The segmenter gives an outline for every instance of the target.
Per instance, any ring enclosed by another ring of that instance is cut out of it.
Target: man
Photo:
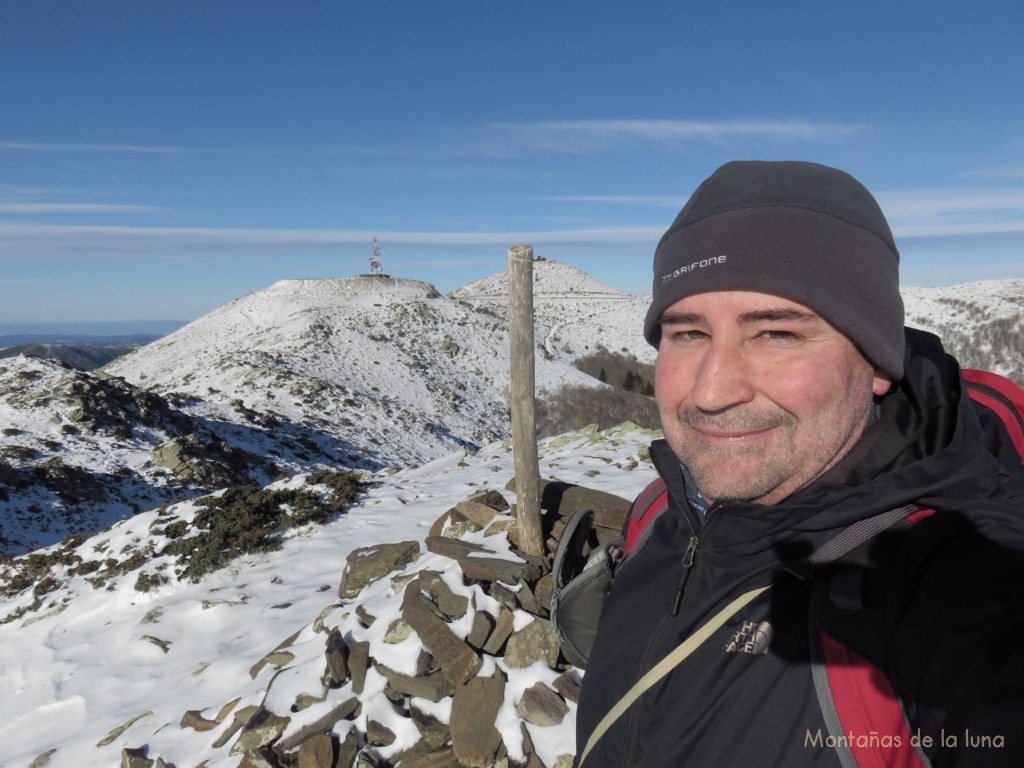
[[[652,445],[651,456],[667,489],[667,510],[654,518],[644,544],[623,561],[607,598],[585,676],[577,718],[579,763],[595,768],[678,766],[1024,765],[1024,471],[997,419],[981,419],[969,399],[957,365],[933,335],[905,329],[898,285],[898,251],[878,203],[858,181],[838,170],[804,162],[732,162],[719,169],[698,188],[660,242],[655,255],[653,299],[643,332],[658,351],[655,390],[666,439]]]

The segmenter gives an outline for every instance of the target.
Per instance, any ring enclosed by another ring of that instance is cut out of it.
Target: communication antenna
[[[380,260],[380,247],[376,235],[373,239],[371,247],[370,268],[371,274],[378,275],[382,273],[382,266]]]

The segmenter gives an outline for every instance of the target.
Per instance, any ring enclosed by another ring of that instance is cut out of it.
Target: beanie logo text
[[[682,266],[673,271],[662,276],[661,282],[666,283],[681,275],[693,272],[698,269],[707,267],[718,264],[725,263],[727,257],[724,255],[720,255]]]

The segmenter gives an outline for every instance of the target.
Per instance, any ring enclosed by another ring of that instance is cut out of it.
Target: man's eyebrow
[[[771,308],[745,313],[740,316],[740,323],[751,323],[777,321],[809,321],[819,319],[819,314],[809,311],[785,307],[783,308]]]
[[[681,324],[692,325],[704,323],[706,318],[702,314],[694,312],[667,312],[661,315],[660,322],[663,325]]]
[[[786,307],[762,309],[742,314],[739,318],[740,323],[747,324],[776,321],[811,321],[817,319],[821,316],[809,311]],[[673,312],[667,311],[661,315],[661,325],[698,325],[706,323],[706,318],[703,314],[695,312]]]

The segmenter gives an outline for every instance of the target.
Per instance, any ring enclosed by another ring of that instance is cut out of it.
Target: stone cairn
[[[542,520],[547,552],[542,558],[519,553],[515,513],[499,490],[484,491],[448,510],[432,525],[422,554],[419,542],[409,541],[359,548],[349,555],[338,591],[339,601],[325,609],[316,620],[276,647],[249,670],[253,680],[265,673],[270,680],[264,699],[242,706],[243,696],[215,710],[185,712],[180,727],[218,733],[212,746],[238,756],[238,768],[566,768],[574,757],[567,752],[548,766],[536,755],[527,722],[535,730],[558,725],[578,700],[580,676],[561,656],[549,619],[552,557],[568,517],[582,506],[594,510],[597,541],[619,535],[630,502],[612,494],[550,480],[542,485]],[[147,755],[147,747],[122,750],[122,768],[174,768],[163,757]],[[521,739],[515,744],[497,725],[500,709],[515,709]],[[415,669],[399,671],[387,666],[402,647],[414,649]],[[363,715],[365,710],[379,712],[381,695],[390,701],[384,723]],[[513,687],[509,678],[525,669],[534,685]],[[378,625],[375,614],[400,615],[385,628]]]

